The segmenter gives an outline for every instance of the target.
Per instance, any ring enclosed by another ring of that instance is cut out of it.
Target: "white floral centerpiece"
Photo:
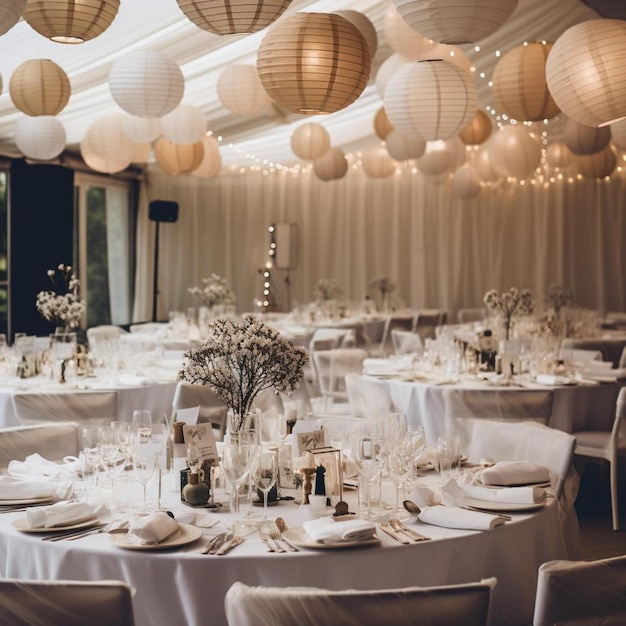
[[[318,302],[327,302],[332,300],[336,300],[342,297],[344,293],[343,288],[339,285],[335,279],[320,279],[317,283],[314,289],[314,295]]]
[[[207,337],[203,345],[187,351],[179,377],[182,381],[209,386],[231,410],[234,418],[230,427],[237,432],[244,427],[253,407],[254,400],[261,391],[271,388],[289,394],[297,387],[303,375],[303,368],[309,357],[306,349],[295,345],[280,335],[277,331],[258,321],[249,314],[241,320],[218,318],[209,324]]]
[[[509,339],[512,320],[515,315],[527,315],[533,312],[533,304],[531,292],[527,289],[519,291],[517,288],[513,287],[507,291],[500,293],[494,289],[487,292],[484,297],[484,302],[489,310],[501,319],[505,333],[505,340]]]
[[[376,276],[369,281],[370,288],[374,289],[380,297],[381,308],[386,309],[389,303],[389,296],[396,289],[396,285],[388,276]]]
[[[55,290],[40,291],[36,298],[36,309],[42,317],[53,324],[57,331],[67,331],[78,327],[86,308],[86,302],[80,298],[80,282],[72,272],[72,266],[59,264],[56,270],[50,269],[46,272]]]
[[[235,304],[236,298],[234,293],[230,287],[227,279],[217,274],[213,273],[208,277],[202,279],[203,287],[194,286],[188,289],[189,293],[198,297],[204,305],[210,308],[217,306],[231,306]]]
[[[564,289],[559,283],[552,283],[549,288],[546,298],[546,303],[554,312],[558,316],[561,310],[561,309],[574,306],[575,302],[573,291]]]

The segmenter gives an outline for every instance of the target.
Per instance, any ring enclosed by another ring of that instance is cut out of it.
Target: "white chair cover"
[[[405,315],[391,315],[387,317],[382,342],[382,347],[383,355],[387,355],[393,353],[392,332],[395,329],[407,331],[412,331],[414,324],[415,314]]]
[[[626,347],[624,347],[620,359],[619,358],[618,368],[626,368]]]
[[[447,311],[443,310],[420,310],[416,315],[414,321],[414,326],[413,330],[418,333],[423,340],[430,338],[436,338],[436,328],[443,325],[447,322]]]
[[[408,354],[413,353],[419,355],[423,354],[424,350],[423,342],[419,334],[411,331],[407,331],[399,329],[392,329],[391,334],[392,343],[395,354]]]
[[[374,418],[383,418],[389,415],[393,410],[393,402],[389,388],[383,381],[370,380],[359,374],[355,373],[349,373],[345,375],[345,381],[348,399],[350,406],[352,415],[357,417]]]
[[[487,317],[487,313],[486,309],[482,308],[464,308],[458,310],[457,315],[457,319],[459,324],[467,324],[467,323],[483,321]]]
[[[585,339],[565,338],[561,343],[561,348],[568,350],[573,350],[575,349],[600,351],[602,355],[602,360],[612,362],[614,367],[618,367],[622,350],[626,347],[625,340],[606,340],[599,338]]]
[[[626,555],[617,557],[589,562],[555,560],[540,565],[533,626],[551,626],[555,625],[580,626],[622,625],[626,624]]]
[[[132,590],[127,584],[120,581],[81,582],[75,581],[25,581],[13,579],[0,580],[0,604],[2,611],[0,622],[6,626],[134,626],[134,619],[132,601]]]
[[[600,350],[582,349],[569,349],[561,347],[559,354],[559,357],[573,363],[586,363],[595,360],[602,361],[602,353]]]
[[[346,410],[349,410],[348,399],[345,380],[346,374],[351,373],[363,374],[363,361],[368,357],[367,351],[359,348],[339,348],[339,349],[319,351],[315,352],[313,356],[321,393],[324,400],[325,409],[329,409],[335,400],[346,402]]]
[[[131,333],[139,333],[139,332],[163,334],[166,330],[168,326],[166,322],[144,322],[130,325],[129,329]]]
[[[199,407],[198,423],[211,423],[217,428],[218,432],[217,436],[223,439],[226,426],[227,406],[215,393],[212,389],[204,385],[194,384],[184,381],[179,381],[176,387],[172,404],[173,413],[172,416],[174,421],[177,410],[181,409]]]
[[[99,341],[104,341],[118,339],[120,336],[128,334],[127,331],[118,326],[112,325],[101,325],[86,329],[86,334],[89,346],[92,347]]]
[[[225,597],[226,616],[229,626],[336,626],[379,626],[384,623],[396,626],[485,626],[488,620],[492,590],[496,583],[495,577],[476,583],[435,587],[365,591],[357,590],[335,591],[315,588],[297,587],[278,588],[266,587],[250,587],[239,582],[231,586]]]

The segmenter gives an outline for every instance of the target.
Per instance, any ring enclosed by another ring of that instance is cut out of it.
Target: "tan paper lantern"
[[[546,119],[550,119],[559,113],[559,109],[551,95],[548,89],[545,74],[545,66],[548,55],[553,45],[552,43],[535,42],[515,47],[504,54],[494,68],[492,90],[497,110],[519,121],[538,121]]]
[[[399,69],[411,63],[412,62],[396,53],[394,53],[385,60],[380,66],[376,75],[375,81],[377,90],[381,98],[384,98],[384,93],[387,85],[390,79],[395,73]]]
[[[389,120],[383,106],[377,112],[374,118],[374,129],[376,134],[381,140],[385,140],[388,135],[394,128],[394,127]]]
[[[594,127],[610,124],[626,116],[626,66],[625,59],[626,21],[614,19],[594,19],[574,25],[565,31],[556,41],[548,57],[546,68],[546,76],[549,89],[556,103],[565,114],[583,124]]]
[[[81,144],[81,153],[88,166],[97,171],[107,173],[114,173],[124,170],[132,161],[135,151],[135,144],[129,139],[124,130],[123,122],[124,114],[116,112],[112,112],[101,116],[93,122],[87,130]]]
[[[370,19],[361,12],[353,10],[341,10],[332,12],[347,19],[356,26],[367,41],[370,52],[371,59],[374,59],[378,46],[378,38],[375,26],[373,24]]]
[[[469,164],[465,164],[457,169],[453,175],[451,181],[451,186],[454,193],[458,196],[464,199],[473,199],[480,195],[482,188],[481,180],[474,167]]]
[[[493,165],[490,158],[488,149],[484,147],[475,154],[473,161],[474,166],[479,177],[485,182],[490,183],[498,181],[504,174],[496,169]]]
[[[62,123],[57,118],[50,116],[39,116],[35,117],[21,116],[16,123],[14,131],[15,143],[24,156],[34,159],[44,161],[52,159],[62,153],[66,145],[66,133]]]
[[[258,116],[265,112],[273,102],[265,90],[258,76],[256,66],[241,64],[227,67],[220,75],[217,82],[217,94],[222,105],[232,113],[244,116]]]
[[[546,160],[549,165],[555,168],[564,168],[571,164],[573,160],[573,154],[564,142],[560,141],[553,141],[548,144],[546,148]]]
[[[162,118],[146,118],[128,114],[124,114],[122,120],[124,131],[132,142],[140,144],[145,143],[150,143],[159,137],[162,131]]]
[[[584,155],[574,155],[574,164],[577,170],[583,177],[591,179],[600,179],[611,175],[615,169],[617,161],[615,152],[608,146],[601,151],[594,154]]]
[[[260,80],[269,96],[279,105],[291,112],[309,114],[333,113],[346,107],[357,99],[366,87],[370,75],[371,59],[367,42],[358,29],[348,20],[338,15],[318,13],[296,13],[270,28],[259,46],[257,58],[257,68]]]
[[[202,141],[191,144],[175,144],[162,136],[157,142],[154,149],[155,158],[157,163],[165,173],[174,176],[184,173],[192,172],[198,168],[202,162],[204,155],[204,147]]]
[[[61,112],[69,101],[71,90],[69,78],[61,67],[49,59],[33,59],[23,63],[16,68],[11,77],[9,85],[9,92],[14,105],[21,111],[31,116],[54,116]]]
[[[81,43],[93,39],[101,34],[110,26],[117,14],[120,4],[120,0],[28,0],[26,9],[24,13],[24,19],[35,31],[57,43],[74,44]]]
[[[398,70],[391,78],[385,91],[384,106],[389,119],[396,129],[407,134],[414,134],[426,140],[446,139],[458,133],[472,121],[477,108],[477,93],[471,76],[453,64],[439,60],[415,62]]]
[[[220,174],[222,167],[222,160],[219,148],[219,142],[212,136],[205,136],[202,141],[204,151],[202,160],[199,166],[191,172],[192,176],[207,179],[215,177]]]
[[[458,135],[461,141],[467,145],[479,145],[485,142],[491,136],[492,130],[491,116],[481,109],[477,109],[473,119]]]
[[[323,181],[327,181],[341,179],[346,175],[348,168],[348,164],[345,153],[340,149],[332,146],[323,156],[319,157],[313,161],[313,170],[315,175]]]
[[[393,175],[396,170],[397,164],[389,155],[386,149],[382,146],[369,149],[363,154],[361,159],[363,171],[368,177],[375,178],[385,178]]]
[[[291,0],[177,0],[178,5],[187,18],[198,27],[206,31],[219,35],[226,35],[239,33],[244,34],[257,32],[265,28],[275,21],[291,4]]]
[[[306,160],[312,160],[322,156],[327,152],[330,147],[330,138],[324,127],[316,123],[308,123],[302,125],[293,132],[291,139],[291,147],[294,153],[300,158]]]
[[[385,142],[385,146],[390,156],[397,161],[403,161],[420,158],[424,153],[426,149],[426,142],[422,139],[404,134],[397,130],[392,130],[387,136]]]
[[[25,10],[27,0],[0,0],[0,35],[4,34],[16,24],[22,16]]]
[[[626,119],[621,121],[610,125],[610,128],[613,141],[617,147],[621,150],[626,150]]]
[[[574,154],[583,155],[593,154],[602,150],[608,145],[611,139],[611,132],[610,127],[591,127],[580,123],[573,119],[569,118],[566,122],[564,127],[563,134],[564,141],[566,145]]]
[[[181,70],[177,63],[162,53],[152,50],[137,50],[122,57],[114,62],[109,75],[109,85],[112,97],[122,109],[131,114],[142,117],[160,117],[172,111],[179,105],[184,93],[184,78]]]
[[[383,26],[386,38],[393,51],[408,60],[414,61],[423,58],[428,55],[428,51],[433,49],[436,44],[430,39],[418,33],[410,27],[398,13],[393,3],[390,2],[385,14]]]
[[[424,176],[435,177],[444,176],[457,167],[457,156],[451,144],[441,140],[427,142],[426,148],[424,154],[417,161],[417,167]]]
[[[203,114],[199,107],[187,104],[181,104],[173,111],[165,116],[161,119],[163,136],[174,143],[187,144],[191,144],[201,141],[206,132],[206,122]]]
[[[507,125],[494,134],[487,145],[491,162],[496,170],[519,179],[524,179],[530,176],[539,166],[541,159],[541,150],[538,143],[529,133],[525,127],[518,125]]]
[[[148,162],[150,158],[152,151],[152,147],[150,143],[133,143],[133,154],[131,158],[131,162],[134,163],[144,164]]]

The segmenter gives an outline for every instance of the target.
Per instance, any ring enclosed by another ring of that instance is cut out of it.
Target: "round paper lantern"
[[[254,116],[261,115],[271,104],[271,99],[264,89],[260,80],[255,65],[230,65],[222,72],[217,82],[217,91],[218,97],[223,106],[231,112],[237,115],[248,116]]]
[[[389,3],[384,19],[384,33],[389,44],[394,51],[406,59],[411,60],[417,60],[422,58],[435,46],[435,42],[418,33],[410,27],[398,13],[393,3]]]
[[[165,173],[174,176],[184,173],[191,172],[199,167],[202,162],[204,155],[204,147],[202,141],[191,144],[175,144],[162,136],[157,142],[154,149],[155,157],[157,163]]]
[[[472,64],[469,58],[459,47],[440,43],[432,45],[434,46],[424,53],[419,60],[436,60],[441,59],[454,64],[468,73],[471,73]]]
[[[205,135],[202,141],[204,152],[202,160],[199,166],[190,173],[197,178],[212,178],[216,176],[221,172],[222,164],[222,160],[219,148],[219,143],[214,137]]]
[[[162,118],[162,134],[168,139],[174,143],[185,144],[191,144],[201,141],[206,132],[206,122],[202,111],[197,107],[193,105],[181,104],[173,111]]]
[[[317,177],[324,181],[335,180],[343,178],[347,172],[348,168],[348,163],[344,152],[340,148],[331,147],[323,156],[319,157],[313,161],[313,171]]]
[[[485,142],[490,136],[492,132],[492,125],[490,115],[481,109],[477,109],[473,119],[458,135],[461,141],[467,145],[479,145]]]
[[[560,112],[549,91],[545,76],[545,68],[546,60],[553,44],[536,42],[515,47],[504,54],[494,68],[492,90],[496,106],[501,113],[505,113],[516,120],[525,121],[538,121],[551,118]]]
[[[0,0],[0,36],[9,30],[17,23],[24,12],[27,0]]]
[[[580,123],[595,127],[610,124],[626,116],[625,104],[626,100],[626,67],[624,51],[626,36],[626,21],[613,19],[595,19],[577,24],[566,30],[556,41],[548,57],[546,68],[546,76],[549,89],[556,103],[563,112]]]
[[[130,114],[142,117],[160,117],[172,111],[179,105],[184,93],[184,78],[182,72],[176,62],[159,52],[151,50],[138,50],[128,54],[114,62],[109,75],[109,85],[112,96],[119,106]]]
[[[456,165],[456,156],[452,147],[444,141],[439,140],[437,141],[429,141],[426,146],[425,152],[417,161],[417,168],[425,175],[431,177],[437,177],[443,175],[447,175]]]
[[[546,150],[546,160],[548,164],[555,168],[564,168],[571,164],[574,155],[564,142],[560,141],[553,141],[548,144]]]
[[[394,75],[397,70],[406,65],[410,64],[410,61],[396,53],[394,53],[385,60],[380,66],[375,78],[376,87],[381,99],[384,98],[384,93],[389,80]]]
[[[567,146],[574,154],[583,155],[592,154],[603,150],[609,143],[611,139],[611,131],[609,127],[591,127],[580,123],[573,119],[569,118],[565,124],[563,133],[564,141]]]
[[[146,143],[150,143],[160,136],[162,131],[162,118],[148,118],[140,117],[128,114],[124,114],[122,118],[122,122],[124,130],[127,135],[132,142],[140,144]]]
[[[201,29],[220,35],[226,35],[238,33],[246,34],[256,32],[265,28],[277,19],[287,8],[292,0],[177,0],[178,5],[187,18]]]
[[[397,130],[392,130],[386,138],[386,148],[390,156],[397,161],[402,161],[420,158],[424,154],[426,147],[426,142],[423,140],[414,136],[410,136],[402,133]]]
[[[131,158],[131,163],[147,163],[150,159],[152,148],[151,143],[133,143],[133,154]]]
[[[368,177],[375,178],[385,178],[391,176],[396,170],[397,164],[389,155],[387,151],[384,147],[375,147],[366,151],[362,156],[362,166],[363,170]]]
[[[450,44],[459,44],[472,43],[482,40],[496,31],[507,21],[518,4],[517,0],[393,0],[398,13],[410,27],[422,35],[435,41]]]
[[[18,66],[12,74],[9,85],[10,95],[14,105],[20,110],[30,116],[54,116],[63,110],[69,100],[71,89],[69,78],[63,69],[51,60],[45,59],[27,60]]]
[[[452,177],[451,186],[455,194],[464,199],[471,199],[480,195],[482,188],[481,180],[473,166],[465,164],[457,169]]]
[[[19,150],[27,157],[38,160],[50,160],[62,153],[66,145],[66,133],[62,123],[53,116],[39,116],[35,117],[23,116],[17,122],[14,130],[15,142]]]
[[[608,145],[606,148],[594,154],[584,155],[574,155],[574,163],[576,168],[581,175],[586,178],[593,179],[603,178],[611,175],[616,167],[617,159],[613,150]]]
[[[477,173],[484,182],[496,182],[504,175],[494,167],[491,161],[487,148],[485,147],[478,151],[474,158],[474,165]]]
[[[294,153],[300,158],[306,160],[312,160],[322,156],[327,152],[330,147],[330,138],[324,127],[316,123],[307,123],[296,129],[292,135],[291,140],[291,147]]]
[[[395,128],[408,134],[414,134],[426,140],[446,139],[458,133],[473,120],[477,106],[477,93],[471,76],[453,64],[439,60],[418,61],[400,69],[392,76],[386,88],[384,102],[387,115]]]
[[[356,26],[367,41],[370,52],[371,59],[373,59],[376,53],[378,45],[378,39],[376,29],[371,20],[362,13],[354,10],[340,10],[333,12],[336,14],[347,19]]]
[[[37,32],[55,42],[71,44],[82,43],[98,36],[110,26],[117,14],[120,4],[120,0],[29,0],[24,14],[24,20]]]
[[[613,141],[618,148],[622,150],[626,150],[626,119],[621,121],[610,125],[610,128]]]
[[[112,173],[124,170],[132,161],[135,150],[135,144],[129,139],[124,130],[123,122],[124,114],[114,112],[105,114],[94,121],[87,130],[81,144],[81,153],[85,161],[91,168],[101,172]]]
[[[519,179],[524,179],[531,175],[539,165],[541,160],[541,150],[538,144],[530,135],[524,126],[512,125],[506,125],[493,135],[488,144],[489,155],[491,162],[496,169]]]
[[[384,107],[381,107],[376,114],[374,120],[374,129],[376,134],[381,140],[385,140],[388,135],[394,128],[394,127],[389,120],[385,111]]]
[[[259,46],[257,58],[257,66],[259,77],[267,93],[279,105],[292,112],[310,114],[333,113],[346,107],[357,99],[366,87],[370,75],[371,59],[367,42],[358,29],[348,20],[338,15],[318,13],[298,13],[271,27]]]

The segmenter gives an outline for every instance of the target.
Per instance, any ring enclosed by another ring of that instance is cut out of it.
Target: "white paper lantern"
[[[518,0],[394,0],[397,11],[407,24],[417,32],[435,41],[452,44],[461,44],[478,42],[495,32],[508,20],[518,4]]]
[[[291,147],[294,153],[300,158],[306,160],[312,160],[322,156],[327,152],[330,147],[330,138],[324,127],[316,123],[305,123],[294,131],[291,138]]]
[[[424,154],[416,162],[418,168],[425,176],[436,177],[447,175],[451,170],[455,169],[457,156],[454,151],[451,145],[441,140],[427,142],[426,148]]]
[[[376,29],[371,20],[360,11],[352,10],[340,10],[338,11],[332,11],[336,14],[347,19],[357,27],[367,42],[372,60],[377,52],[378,40]]]
[[[27,0],[0,0],[0,35],[4,34],[16,24],[25,11]]]
[[[396,170],[397,164],[389,155],[387,151],[384,147],[376,147],[370,149],[363,153],[362,158],[362,167],[364,172],[368,177],[375,178],[385,178],[393,175]]]
[[[464,199],[473,199],[480,195],[482,188],[481,180],[473,166],[465,164],[456,170],[452,177],[451,186],[455,194]]]
[[[125,133],[123,125],[123,113],[114,112],[102,115],[89,126],[81,143],[81,153],[88,166],[97,171],[107,173],[115,173],[124,170],[132,161],[135,150],[135,146]]]
[[[164,172],[172,176],[191,172],[197,169],[202,162],[204,155],[204,146],[202,141],[191,144],[175,144],[162,136],[157,142],[154,149],[155,157],[157,163]]]
[[[31,59],[19,65],[12,74],[9,85],[10,96],[16,108],[28,115],[35,116],[39,115],[54,116],[61,112],[69,100],[71,91],[70,81],[66,73],[59,65],[48,59]]]
[[[202,160],[199,166],[191,172],[192,176],[206,179],[215,177],[220,174],[222,166],[222,160],[219,148],[219,142],[213,136],[205,136],[202,140],[204,151]]]
[[[145,143],[150,143],[159,137],[162,131],[162,118],[150,118],[140,117],[128,114],[124,114],[122,118],[122,122],[124,130],[127,135],[132,142],[140,144]]]
[[[142,117],[160,117],[172,111],[179,105],[184,93],[184,78],[181,70],[177,63],[162,53],[151,50],[137,50],[122,57],[114,62],[109,75],[109,85],[112,96],[119,106],[130,114]]]
[[[389,44],[394,51],[403,57],[408,60],[417,60],[423,58],[436,44],[431,40],[412,29],[402,18],[398,13],[393,3],[390,2],[384,17],[384,33]]]
[[[477,109],[473,119],[459,134],[459,138],[465,145],[479,145],[485,142],[491,136],[492,130],[491,116],[481,109]]]
[[[220,75],[217,82],[217,93],[221,104],[233,114],[245,116],[258,116],[265,112],[273,102],[265,90],[258,76],[256,66],[240,64],[227,67]]]
[[[565,168],[573,162],[573,154],[564,142],[560,141],[553,141],[548,144],[546,148],[546,160],[549,165],[555,168]]]
[[[21,116],[15,124],[14,132],[15,142],[19,150],[27,157],[43,161],[53,159],[64,151],[66,144],[66,134],[63,124],[56,118],[52,116]]]
[[[440,43],[434,44],[431,49],[424,52],[419,60],[430,60],[441,59],[449,62],[459,67],[468,73],[471,73],[472,64],[470,59],[459,47]]]
[[[525,127],[517,125],[506,125],[491,137],[487,145],[491,162],[496,169],[519,179],[524,179],[530,176],[539,166],[541,159],[541,150],[539,144],[530,135]]]
[[[426,147],[426,142],[422,139],[404,134],[396,130],[392,130],[387,136],[385,140],[385,146],[390,156],[397,161],[403,161],[420,158],[424,154]]]
[[[206,122],[203,113],[197,106],[186,104],[180,104],[174,111],[162,117],[162,135],[174,143],[187,144],[195,143],[202,140],[206,132]]]
[[[332,146],[324,155],[318,158],[313,161],[313,170],[315,175],[323,181],[327,181],[341,179],[346,175],[348,168],[348,164],[345,153],[340,149]]]
[[[391,78],[385,91],[384,105],[389,119],[396,129],[408,134],[414,134],[426,140],[446,139],[458,133],[472,121],[477,108],[477,93],[471,76],[453,64],[439,60],[419,61],[398,70]]]
[[[563,133],[564,141],[567,146],[574,154],[583,155],[592,154],[603,150],[609,143],[611,139],[611,132],[610,127],[591,127],[580,123],[573,119],[569,118],[565,124]]]
[[[380,66],[376,75],[375,84],[381,99],[384,98],[385,89],[390,79],[395,73],[399,69],[412,63],[407,59],[396,53],[394,53],[385,60]]]
[[[610,128],[613,141],[618,148],[622,150],[626,150],[626,119],[621,121],[610,125]]]
[[[574,163],[577,170],[583,177],[591,179],[599,179],[607,177],[611,175],[615,169],[617,161],[615,153],[609,145],[606,148],[597,153],[585,155],[574,155]]]
[[[565,31],[556,41],[548,57],[546,68],[547,83],[553,97],[560,109],[570,117],[583,124],[594,127],[610,124],[626,116],[626,64],[625,60],[626,34],[626,21],[614,19],[594,19],[574,25]]]
[[[475,154],[473,162],[477,173],[484,182],[490,183],[497,182],[504,174],[496,169],[493,165],[490,158],[488,149],[484,147]]]

